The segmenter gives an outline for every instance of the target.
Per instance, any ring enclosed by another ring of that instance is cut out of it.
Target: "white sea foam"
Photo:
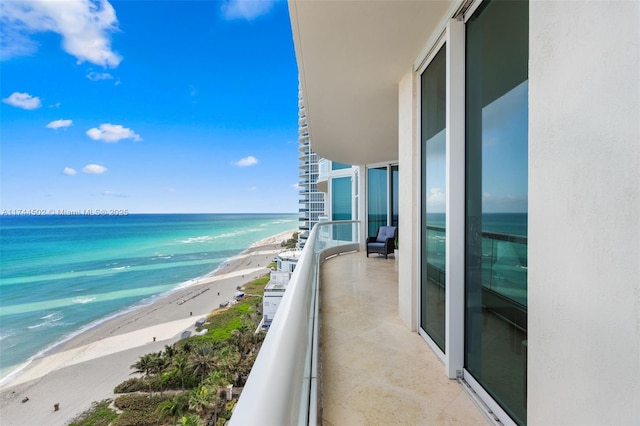
[[[195,237],[187,238],[189,239],[179,241],[179,243],[183,244],[202,243],[208,242],[212,240],[214,237],[207,235],[203,236]]]
[[[118,267],[110,268],[113,270],[122,270],[130,268],[132,266],[121,266],[123,267]]]
[[[63,312],[55,312],[39,317],[43,321],[37,324],[29,326],[26,328],[33,330],[33,329],[54,327],[63,325],[65,323],[59,323],[64,317]]]
[[[9,329],[3,329],[0,329],[0,341],[15,335],[17,333],[13,330]]]
[[[293,223],[294,221],[295,220],[285,219],[281,219],[279,220],[275,220],[270,223],[271,224],[276,224],[289,223]]]
[[[95,300],[97,298],[95,297],[77,297],[79,298],[72,299],[73,304],[74,303],[83,304],[89,303]]]
[[[173,255],[156,254],[152,259],[153,260],[163,259],[164,260],[169,259],[173,257]]]

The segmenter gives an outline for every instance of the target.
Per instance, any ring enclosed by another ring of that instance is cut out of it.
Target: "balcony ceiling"
[[[323,1],[289,0],[289,9],[312,149],[322,157],[348,164],[367,164],[398,160],[398,82],[411,67],[452,5],[452,1],[413,0],[359,1]]]

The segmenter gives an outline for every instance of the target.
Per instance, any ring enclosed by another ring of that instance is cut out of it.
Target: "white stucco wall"
[[[406,326],[413,331],[417,331],[417,264],[419,253],[419,237],[420,233],[418,212],[419,204],[419,154],[417,150],[416,123],[415,114],[416,86],[415,75],[410,68],[399,82],[399,106],[398,110],[399,118],[398,126],[399,164],[399,209],[401,213],[399,219],[398,239],[400,252],[398,264],[399,295],[399,316]]]
[[[575,2],[555,1],[532,1],[530,6],[529,139],[529,237],[528,424],[639,424],[640,415],[640,1]]]

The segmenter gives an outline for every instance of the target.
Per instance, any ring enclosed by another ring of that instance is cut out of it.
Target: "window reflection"
[[[483,3],[467,23],[466,35],[466,263],[465,368],[517,423],[524,424],[526,420],[527,287],[527,268],[528,80],[528,1],[492,1]]]
[[[443,46],[430,63],[421,78],[422,102],[422,231],[420,317],[420,326],[442,350],[446,350],[445,332],[446,316],[446,273],[445,269],[446,217],[446,58],[446,51]]]

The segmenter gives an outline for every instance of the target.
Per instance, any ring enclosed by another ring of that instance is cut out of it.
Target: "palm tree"
[[[205,376],[211,371],[214,365],[214,351],[212,346],[208,344],[204,344],[196,347],[191,357],[191,366],[195,374],[200,374],[201,378],[201,382],[204,381]]]
[[[192,390],[189,395],[189,408],[194,410],[199,413],[201,417],[205,415],[216,395],[216,393],[211,391],[210,387],[204,386],[200,386]]]
[[[165,358],[171,359],[176,355],[177,351],[174,345],[165,345],[164,354],[163,354]]]
[[[172,366],[174,367],[173,372],[179,376],[181,380],[181,387],[183,391],[185,388],[184,381],[184,377],[189,367],[189,358],[187,353],[181,353],[173,357],[172,362]]]
[[[244,386],[248,378],[250,372],[257,356],[257,352],[253,352],[248,355],[242,358],[236,367],[235,381],[235,385],[240,386]]]
[[[182,426],[204,426],[204,423],[201,418],[196,415],[190,414],[191,415],[183,416],[180,420],[179,425]]]
[[[218,388],[222,387],[228,383],[223,373],[219,370],[216,370],[209,373],[205,379],[203,384],[214,388]]]
[[[189,395],[186,393],[181,393],[174,396],[173,400],[168,400],[163,402],[159,405],[157,410],[160,415],[161,419],[165,419],[167,417],[171,417],[173,421],[172,423],[175,425],[178,418],[182,417],[189,409]]]
[[[226,378],[231,377],[235,372],[237,366],[241,358],[240,354],[237,349],[234,345],[226,345],[215,352],[215,365],[217,369],[221,371]]]
[[[154,358],[155,354],[145,354],[140,357],[138,361],[130,366],[136,370],[132,374],[140,373],[144,375],[144,379],[149,382],[149,392],[150,398],[152,395],[152,390],[150,377],[154,373],[156,364]]]
[[[163,374],[169,361],[164,357],[162,352],[157,352],[159,353],[151,354],[153,371],[159,384],[160,388],[160,394],[162,397],[163,391]]]
[[[215,391],[215,396],[211,399],[210,406],[213,410],[213,417],[215,422],[220,412],[224,409],[226,401],[226,392],[224,388],[227,384],[231,384],[228,378],[229,374],[218,370],[210,373],[205,380],[205,384],[213,390]]]
[[[252,346],[252,342],[251,335],[254,333],[245,332],[247,331],[239,329],[232,331],[232,337],[230,340],[237,348],[242,357],[247,354],[251,351]]]

